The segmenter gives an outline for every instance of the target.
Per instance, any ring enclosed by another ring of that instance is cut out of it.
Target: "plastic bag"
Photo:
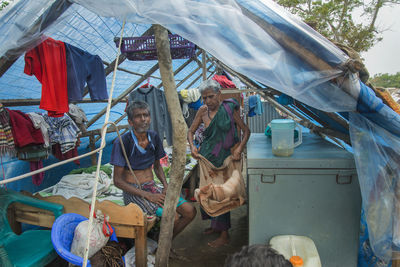
[[[101,211],[97,210],[93,221],[93,225],[90,237],[90,242],[89,249],[88,258],[90,258],[103,247],[105,246],[113,232],[111,227],[108,222],[109,218],[108,216],[103,215]],[[89,220],[85,220],[78,224],[74,232],[74,236],[71,247],[71,253],[72,253],[83,258],[86,246],[88,232]]]
[[[158,244],[157,242],[150,238],[147,238],[147,253],[148,251],[147,260],[147,266],[149,267],[153,267],[155,264],[155,255]],[[128,250],[124,256],[125,257],[125,261],[126,267],[132,267],[136,266],[135,263],[136,258],[135,257],[135,246],[132,247],[132,248]]]

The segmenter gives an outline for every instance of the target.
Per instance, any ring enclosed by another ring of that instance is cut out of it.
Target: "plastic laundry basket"
[[[53,225],[51,232],[51,238],[54,248],[59,256],[69,262],[76,265],[81,266],[83,265],[83,258],[75,255],[70,252],[71,246],[73,239],[76,226],[81,222],[89,219],[79,214],[72,213],[68,213],[62,215],[56,219]],[[115,232],[115,228],[110,238],[111,241],[118,241]],[[87,266],[91,266],[89,259],[87,265]]]

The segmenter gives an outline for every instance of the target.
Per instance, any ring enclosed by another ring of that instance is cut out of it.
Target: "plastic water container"
[[[276,237],[271,238],[270,243],[271,247],[284,256],[288,261],[289,259],[294,267],[321,267],[321,263],[319,255],[316,247],[312,239],[305,236],[287,235],[274,236]]]
[[[301,128],[293,120],[289,119],[276,119],[271,121],[270,125],[271,129],[272,147],[272,151],[275,156],[290,156],[294,153],[294,148],[302,143],[302,133]],[[296,127],[299,129],[298,140],[295,144],[294,142],[294,131]]]

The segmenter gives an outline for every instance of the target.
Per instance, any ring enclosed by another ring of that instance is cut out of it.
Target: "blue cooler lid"
[[[296,125],[294,121],[290,119],[275,119],[271,121],[271,128],[274,129],[294,129]]]

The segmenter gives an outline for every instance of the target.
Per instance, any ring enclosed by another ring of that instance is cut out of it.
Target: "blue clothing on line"
[[[163,147],[162,142],[156,132],[149,130],[148,135],[149,144],[147,146],[144,151],[140,149],[136,138],[136,142],[133,137],[133,136],[137,137],[130,131],[126,133],[121,136],[129,161],[133,170],[142,170],[151,167],[155,160],[158,160],[164,157],[166,154]],[[128,166],[123,155],[123,154],[119,138],[114,141],[111,156],[110,164],[123,167],[128,168]]]
[[[198,110],[203,104],[201,97],[197,100],[197,101],[189,103],[188,106],[190,108],[194,108],[192,109]]]
[[[84,91],[85,83],[87,83],[89,89],[89,93],[92,100],[101,100],[108,99],[108,94],[107,90],[105,72],[101,58],[97,55],[93,55],[72,45],[65,43],[66,52],[67,74],[67,81],[68,99],[72,101],[77,100],[82,100],[82,96]]]
[[[248,115],[250,117],[257,115],[261,115],[263,112],[263,107],[260,96],[257,94],[258,95],[253,95],[249,96],[248,102],[249,106],[249,110]]]

